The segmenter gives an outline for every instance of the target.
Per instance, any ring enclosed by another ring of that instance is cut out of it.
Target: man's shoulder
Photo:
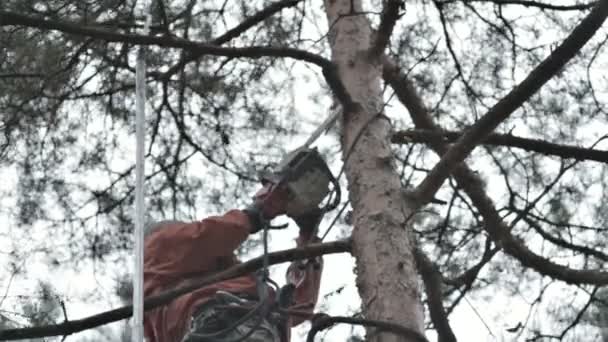
[[[144,237],[147,237],[146,238],[150,236],[154,233],[162,229],[167,228],[178,225],[184,224],[187,222],[175,220],[163,220],[161,221],[153,221],[149,223],[144,226]]]

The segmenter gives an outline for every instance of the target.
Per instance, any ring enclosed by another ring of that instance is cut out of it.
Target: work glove
[[[276,187],[272,182],[265,182],[260,190],[257,191],[253,198],[253,203],[245,209],[243,210],[249,217],[252,224],[251,234],[256,233],[276,217],[286,213],[288,198],[288,190],[283,186]]]
[[[287,214],[292,218],[299,228],[300,232],[300,237],[306,241],[310,241],[317,235],[319,226],[322,219],[325,213],[322,209],[315,208],[299,215],[292,216]]]

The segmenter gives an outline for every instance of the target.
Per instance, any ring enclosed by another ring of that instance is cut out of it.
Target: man
[[[272,183],[267,183],[256,193],[252,206],[242,210],[233,209],[223,215],[209,217],[199,222],[166,222],[158,224],[147,233],[144,250],[144,296],[148,297],[184,285],[195,277],[205,276],[225,269],[239,263],[234,252],[247,237],[260,231],[267,222],[288,212],[289,196],[287,189],[274,187]],[[228,310],[229,305],[250,308],[259,301],[260,283],[254,274],[220,282],[204,287],[175,299],[169,304],[146,312],[144,318],[144,330],[148,342],[204,342],[208,341],[285,342],[289,341],[289,330],[303,321],[302,317],[290,316],[286,319],[270,315],[260,315],[261,309],[250,317],[244,316],[251,310]],[[290,265],[287,276],[295,286],[292,305],[300,311],[312,312],[318,297],[322,266],[322,258],[313,262]],[[316,230],[322,215],[320,210],[291,216],[299,227],[299,235],[296,241],[298,246],[317,241]],[[275,292],[269,288],[261,291],[268,291],[270,298],[275,298]],[[232,322],[242,322],[234,328]]]

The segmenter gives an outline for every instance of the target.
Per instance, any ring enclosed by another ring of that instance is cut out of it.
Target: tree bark
[[[381,87],[382,65],[370,50],[373,45],[370,22],[362,12],[361,0],[325,0],[325,8],[330,29],[329,36],[333,61],[337,66],[338,73],[356,106],[342,112],[342,142],[349,196],[354,210],[353,253],[356,259],[357,286],[362,300],[362,310],[366,318],[399,324],[423,335],[424,331],[423,309],[420,297],[420,291],[413,254],[414,238],[411,227],[412,208],[418,207],[405,199],[390,146],[392,133],[390,123],[382,113],[382,92]],[[414,341],[411,337],[401,336],[386,332],[377,333],[371,328],[367,328],[367,341],[378,342]]]

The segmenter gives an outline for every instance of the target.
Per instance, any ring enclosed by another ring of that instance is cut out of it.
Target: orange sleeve
[[[299,277],[304,275],[304,280],[300,285],[296,287],[294,294],[294,304],[291,308],[301,311],[308,312],[313,315],[314,309],[317,302],[320,290],[320,285],[323,268],[323,257],[318,257],[313,260],[316,262],[310,262],[306,263],[303,269],[297,269],[298,267],[296,263],[292,263],[289,267],[287,272],[289,277],[290,272],[297,272]],[[303,323],[306,319],[302,317],[293,315],[290,319],[290,324],[292,327]],[[306,244],[301,236],[296,240],[298,248]],[[311,242],[318,242],[321,240],[315,237]]]
[[[241,210],[232,210],[221,216],[212,216],[198,222],[186,223],[175,223],[154,233],[146,239],[144,253],[144,268],[159,276],[170,277],[178,277],[212,270],[218,259],[232,256],[234,251],[249,236],[251,225],[248,216]]]

